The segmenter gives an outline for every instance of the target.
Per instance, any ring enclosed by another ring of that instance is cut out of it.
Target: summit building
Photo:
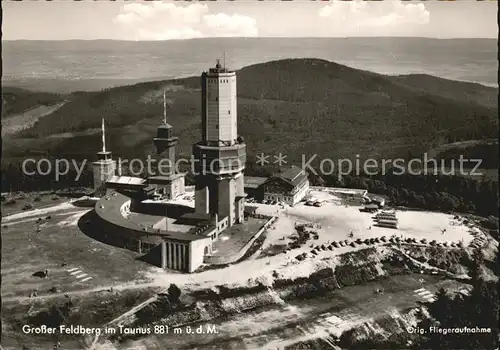
[[[201,76],[202,98],[201,104],[202,110],[202,128],[201,141],[193,146],[193,154],[195,161],[195,213],[200,214],[217,214],[217,221],[227,221],[228,226],[243,222],[245,199],[243,172],[245,168],[246,156],[246,148],[243,138],[238,135],[237,120],[237,85],[236,74],[221,65],[218,60],[215,68],[211,68]]]

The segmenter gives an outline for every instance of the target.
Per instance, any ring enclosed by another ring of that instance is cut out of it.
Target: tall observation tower
[[[217,60],[217,65],[201,75],[202,95],[202,140],[193,146],[193,153],[195,161],[195,174],[196,178],[195,195],[195,212],[201,214],[217,214],[220,221],[228,218],[228,226],[243,222],[243,214],[245,197],[243,175],[246,159],[246,147],[242,138],[238,136],[237,127],[237,100],[236,75],[234,71],[230,71]]]

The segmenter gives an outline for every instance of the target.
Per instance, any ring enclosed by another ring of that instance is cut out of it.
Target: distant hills
[[[76,91],[96,91],[101,89],[150,81],[196,76],[225,52],[228,66],[234,69],[285,58],[295,58],[314,57],[360,69],[386,74],[399,74],[422,73],[454,80],[477,82],[498,88],[497,39],[449,39],[394,37],[363,38],[359,37],[339,38],[260,38],[205,38],[186,40],[150,41],[76,40],[60,41],[2,41],[3,85],[14,86],[35,91],[65,93]]]
[[[238,71],[238,111],[239,133],[245,138],[250,158],[261,152],[272,154],[282,152],[287,155],[289,161],[300,162],[303,154],[332,158],[342,157],[353,158],[357,153],[362,158],[390,158],[415,156],[444,144],[471,140],[494,139],[498,138],[498,89],[472,83],[459,82],[423,75],[388,76],[360,70],[320,59],[286,59],[246,67]],[[33,127],[3,140],[3,163],[31,155],[49,155],[55,157],[93,158],[100,145],[99,127],[101,118],[105,116],[109,131],[109,147],[115,154],[127,158],[142,156],[153,152],[152,139],[156,127],[161,123],[163,89],[167,89],[168,105],[168,118],[180,140],[179,154],[190,155],[191,144],[199,140],[201,130],[200,77],[190,78],[151,82],[113,88],[97,92],[76,92],[69,95],[41,94],[18,89],[4,90],[4,110],[11,115],[41,104],[69,100],[61,108],[37,121]]]

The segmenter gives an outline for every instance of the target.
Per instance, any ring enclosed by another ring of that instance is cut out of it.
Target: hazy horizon
[[[61,91],[96,90],[113,86],[156,80],[165,80],[197,75],[225,53],[227,66],[235,70],[254,64],[289,58],[318,58],[355,68],[389,75],[426,74],[454,80],[475,82],[490,86],[498,86],[497,81],[498,66],[496,41],[489,39],[455,39],[437,40],[425,38],[204,38],[196,39],[157,41],[83,40],[23,41],[7,41],[3,43],[3,73],[2,82],[7,85],[40,90]]]

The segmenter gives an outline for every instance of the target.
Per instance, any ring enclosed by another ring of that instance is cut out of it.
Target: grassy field
[[[54,305],[62,305],[66,300],[64,294],[69,293],[72,301],[76,306],[72,315],[68,320],[68,324],[98,325],[119,315],[152,294],[152,290],[145,288],[124,291],[117,294],[98,290],[113,286],[117,287],[146,280],[144,273],[150,269],[149,265],[136,259],[139,255],[127,250],[104,244],[85,235],[79,227],[90,209],[72,206],[67,200],[59,199],[59,203],[53,203],[49,196],[42,196],[42,201],[36,202],[38,209],[14,213],[15,206],[10,207],[12,215],[2,219],[2,321],[4,325],[2,344],[7,349],[21,349],[21,344],[28,345],[30,349],[51,349],[55,340],[44,336],[38,342],[36,337],[21,334],[19,327],[31,317],[48,310]],[[65,349],[79,349],[81,340],[79,337],[66,337],[62,343]],[[46,269],[49,273],[47,278],[37,277],[36,273]],[[37,291],[37,298],[28,298],[33,291]],[[27,201],[20,200],[16,205],[20,206]]]
[[[66,102],[61,102],[56,104],[48,106],[38,106],[34,108],[24,112],[14,115],[2,119],[2,137],[21,131],[30,127],[34,125],[38,119],[48,115],[52,113],[62,106]]]
[[[3,252],[2,275],[2,297],[6,297],[27,295],[35,289],[39,290],[39,295],[48,294],[50,288],[56,287],[65,292],[102,285],[107,285],[132,281],[140,276],[140,272],[148,269],[146,264],[136,260],[137,254],[127,250],[121,249],[101,243],[85,235],[78,227],[78,223],[88,210],[80,208],[66,208],[51,214],[51,219],[43,219],[40,225],[36,223],[37,216],[5,223],[2,230]],[[77,268],[93,278],[82,283],[69,270]],[[32,276],[35,271],[49,269],[49,277],[45,279]],[[41,231],[37,233],[37,227],[41,227]]]

